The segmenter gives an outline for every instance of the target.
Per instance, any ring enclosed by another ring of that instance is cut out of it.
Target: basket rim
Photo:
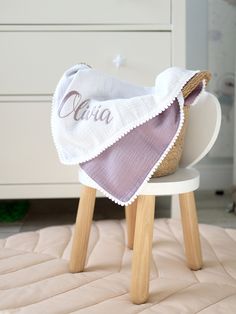
[[[205,81],[206,86],[207,85],[211,78],[211,73],[208,71],[201,71],[196,74],[187,82],[183,88],[182,93],[184,98],[187,98],[194,89],[203,81]]]

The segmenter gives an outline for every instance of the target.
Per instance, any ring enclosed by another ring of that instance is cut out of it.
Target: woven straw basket
[[[190,106],[184,106],[184,112],[185,118],[183,126],[179,135],[175,143],[158,168],[154,173],[152,177],[159,177],[169,175],[173,173],[177,170],[182,154],[184,144],[184,140],[186,131],[188,125],[189,115]],[[184,98],[187,98],[202,81],[205,80],[206,84],[207,84],[211,77],[211,74],[207,71],[203,71],[198,73],[188,82],[187,82],[182,91],[183,93]]]

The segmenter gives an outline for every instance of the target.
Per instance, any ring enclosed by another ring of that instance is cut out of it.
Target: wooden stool
[[[151,260],[154,216],[155,204],[155,197],[163,195],[179,195],[184,242],[187,264],[191,270],[199,270],[202,266],[202,258],[195,201],[194,196],[194,192],[199,186],[199,174],[197,170],[189,167],[195,164],[207,154],[213,145],[217,137],[220,127],[221,116],[220,105],[217,99],[209,93],[205,93],[204,97],[192,108],[190,114],[189,126],[186,136],[181,166],[174,174],[168,176],[152,179],[145,185],[137,199],[130,205],[125,208],[127,227],[128,248],[133,249],[132,271],[131,280],[131,299],[134,304],[141,304],[148,300],[149,292],[150,258]],[[70,265],[70,272],[79,272],[84,270],[90,231],[93,215],[96,193],[96,186],[94,184],[82,187],[72,246]]]

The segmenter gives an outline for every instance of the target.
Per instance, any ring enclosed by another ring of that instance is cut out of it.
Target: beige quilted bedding
[[[84,273],[72,274],[68,273],[68,260],[70,252],[72,227],[67,225],[46,228],[35,232],[21,233],[0,241],[0,313],[28,313],[32,314],[61,313],[104,313],[136,313],[151,314],[158,313],[163,314],[188,313],[215,314],[222,313],[230,314],[236,313],[236,230],[224,229],[215,226],[201,225],[200,229],[204,260],[204,268],[196,272],[191,271],[186,267],[182,242],[183,242],[180,222],[173,220],[155,219],[153,246],[153,255],[151,267],[150,297],[147,303],[142,305],[133,305],[129,299],[129,288],[132,251],[125,247],[126,236],[125,229],[125,221],[112,220],[94,222],[92,226],[86,270]]]

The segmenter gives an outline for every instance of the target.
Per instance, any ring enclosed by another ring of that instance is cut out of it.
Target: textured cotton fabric
[[[35,231],[16,234],[5,239],[0,239],[0,313],[7,314],[52,314],[57,313],[90,314],[178,314],[182,313],[187,314],[236,314],[236,229],[224,229],[216,226],[204,225],[199,225],[203,257],[203,269],[196,271],[192,271],[187,267],[184,251],[184,244],[181,223],[177,220],[155,219],[154,224],[153,234],[152,257],[150,267],[150,294],[148,300],[145,304],[137,305],[131,303],[130,296],[131,268],[133,251],[127,248],[127,241],[126,222],[122,220],[101,220],[93,222],[89,238],[88,251],[84,272],[76,273],[70,273],[68,267],[74,230],[74,226],[68,225],[49,227]]]
[[[92,69],[85,65],[81,64],[66,71],[59,83],[55,91],[52,110],[52,132],[54,140],[61,162],[68,165],[79,164],[85,175],[80,176],[81,182],[87,184],[82,179],[87,176],[96,183],[96,187],[114,201],[122,205],[130,204],[135,198],[142,187],[148,180],[173,146],[181,130],[184,120],[184,102],[182,90],[185,85],[198,71],[191,71],[179,68],[170,68],[157,75],[154,87],[139,87]],[[194,103],[196,97],[201,94],[204,85],[203,83],[192,97],[189,102]]]

